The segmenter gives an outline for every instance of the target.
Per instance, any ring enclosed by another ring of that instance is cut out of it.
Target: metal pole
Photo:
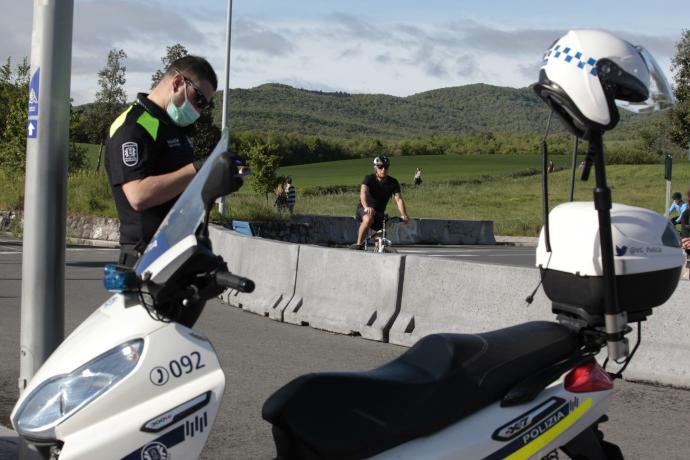
[[[570,202],[574,201],[574,194],[575,174],[577,166],[577,159],[579,140],[579,136],[574,136],[573,151],[572,156],[571,173],[569,195],[569,200]]]
[[[23,392],[33,375],[64,338],[64,293],[66,214],[66,192],[69,140],[71,58],[72,48],[73,0],[34,0],[31,57],[31,74],[28,112],[22,268],[19,392]],[[21,459],[28,459],[31,455],[26,443],[21,442],[19,454]]]
[[[229,77],[230,69],[231,47],[232,10],[232,0],[228,0],[227,20],[226,31],[226,48],[225,75],[223,93],[222,120],[222,131],[229,131],[228,110],[229,112]]]
[[[229,121],[228,117],[229,107],[229,79],[230,69],[231,47],[232,10],[232,0],[228,0],[226,35],[226,50],[225,73],[223,92],[222,119],[222,132],[228,134],[228,142],[230,141],[229,132]],[[219,203],[219,210],[222,219],[226,213],[226,196],[221,196]]]
[[[71,53],[72,45],[73,0],[34,0],[31,69],[32,74],[27,132],[27,146],[22,271],[21,314],[21,353],[19,389],[23,390],[34,373],[64,338],[64,276],[66,224],[66,187],[69,140]]]
[[[667,219],[669,216],[669,211],[671,199],[672,177],[672,155],[666,155],[665,160],[665,166],[664,175],[666,183],[665,200],[664,199],[665,207],[665,212],[664,214]]]

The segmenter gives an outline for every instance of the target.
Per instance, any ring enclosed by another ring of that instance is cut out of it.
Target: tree
[[[280,158],[274,154],[279,146],[272,144],[264,144],[255,140],[250,146],[247,153],[249,165],[252,171],[251,182],[252,189],[259,194],[265,194],[268,207],[268,197],[274,190],[277,185],[278,178],[277,174]]]
[[[104,142],[107,137],[109,126],[123,109],[126,103],[126,92],[124,88],[126,81],[126,67],[123,61],[128,57],[123,49],[110,49],[105,67],[98,72],[98,83],[99,89],[96,94],[95,103],[86,111],[85,126],[88,133],[89,140],[93,143],[100,145],[98,163],[96,169],[100,168],[101,159]]]
[[[11,58],[8,58],[5,64],[0,67],[0,105],[2,109],[0,113],[0,166],[16,171],[24,172],[25,167],[26,145],[26,129],[28,117],[27,111],[29,86],[30,67],[26,57],[13,68]]]
[[[672,61],[672,68],[675,82],[674,89],[674,95],[678,104],[669,111],[670,124],[670,136],[673,142],[683,149],[689,148],[690,144],[690,30],[686,30],[681,34],[681,38],[676,44],[676,54]]]
[[[171,46],[166,47],[166,55],[161,58],[161,61],[163,65],[163,69],[158,69],[152,76],[152,83],[151,87],[152,89],[159,83],[163,76],[166,70],[172,63],[178,59],[188,55],[189,54],[187,50],[183,45],[177,43]]]
[[[221,129],[214,124],[213,111],[214,113],[214,102],[212,97],[210,107],[205,110],[194,124],[191,133],[192,141],[196,155],[200,157],[204,157],[208,156],[219,140],[221,135]],[[187,50],[183,45],[177,43],[166,48],[166,55],[160,59],[164,69],[158,69],[152,76],[152,84],[151,88],[155,87],[161,80],[167,68],[175,61],[189,54]]]
[[[4,107],[0,112],[0,166],[12,171],[21,173],[25,172],[26,148],[26,130],[28,117],[27,106],[28,108],[30,67],[25,57],[13,70],[11,58],[6,61],[0,68],[0,107]],[[77,115],[70,105],[70,121],[69,166],[70,171],[82,168],[86,162],[86,150],[78,145],[73,136]]]
[[[213,115],[214,102],[212,98],[209,108],[202,112],[200,118],[194,123],[191,137],[194,148],[195,155],[199,157],[207,157],[219,141],[221,134],[221,129],[215,125]]]
[[[79,145],[75,135],[77,131],[77,126],[80,122],[81,114],[75,110],[72,104],[72,100],[70,100],[70,125],[69,130],[70,134],[68,159],[69,171],[73,171],[83,169],[87,166],[87,149],[84,147]]]

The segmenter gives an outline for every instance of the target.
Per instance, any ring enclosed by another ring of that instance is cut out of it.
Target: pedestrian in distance
[[[402,196],[399,182],[393,177],[389,175],[390,160],[385,156],[381,155],[376,157],[373,162],[375,170],[374,174],[365,176],[360,186],[360,198],[356,211],[356,218],[359,224],[357,241],[349,249],[363,250],[368,229],[378,230],[382,229],[386,207],[390,198],[394,197],[402,221],[406,223],[410,220],[406,213],[405,204]]]
[[[296,201],[296,189],[292,183],[292,179],[289,175],[286,179],[286,183],[287,205],[290,215],[294,214],[294,208]]]
[[[284,187],[283,182],[279,182],[277,186],[275,192],[275,196],[274,205],[279,213],[283,213],[287,208],[287,194]]]
[[[675,192],[672,196],[673,202],[668,210],[670,222],[674,225],[680,224],[683,212],[687,209],[688,205],[688,201],[683,201],[681,192]],[[688,190],[688,199],[690,202],[690,190]]]
[[[116,118],[110,127],[106,143],[106,168],[120,223],[120,264],[132,268],[178,197],[183,192],[203,163],[203,159],[196,159],[189,137],[191,126],[208,107],[217,87],[217,75],[205,58],[189,55],[172,62],[159,82],[149,94],[139,93],[135,102]]]
[[[421,168],[417,167],[415,173],[414,177],[414,181],[413,181],[415,186],[418,186],[422,184],[422,172]]]
[[[680,229],[681,243],[681,247],[685,250],[686,256],[686,267],[690,269],[690,207],[686,206],[682,213],[679,217]],[[690,202],[690,190],[688,190],[688,202]]]

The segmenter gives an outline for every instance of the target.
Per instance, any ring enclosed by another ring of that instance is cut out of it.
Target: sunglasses
[[[386,166],[382,165],[376,165],[375,167],[378,169],[389,169]]]
[[[197,85],[191,80],[186,77],[180,73],[183,77],[185,82],[191,86],[195,93],[194,101],[199,108],[203,110],[207,109],[210,105],[210,101],[205,97],[203,93]]]

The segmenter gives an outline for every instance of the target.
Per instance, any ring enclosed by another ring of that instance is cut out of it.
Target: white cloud
[[[446,18],[445,22],[433,23],[371,19],[344,13],[333,13],[319,20],[299,21],[236,16],[233,26],[231,87],[250,87],[269,82],[280,82],[310,89],[381,93],[403,96],[435,88],[479,82],[518,87],[532,83],[537,78],[540,55],[564,30],[502,28],[474,20]],[[72,71],[72,94],[77,104],[91,100],[96,90],[97,72],[104,65],[109,48],[123,48],[127,54],[127,89],[130,100],[135,93],[149,88],[151,74],[161,66],[160,59],[166,47],[178,42],[184,45],[191,53],[206,56],[215,68],[222,82],[225,56],[225,17],[221,9],[213,11],[182,3],[170,8],[162,8],[163,3],[122,0],[76,0],[75,5],[74,36]],[[12,2],[11,13],[0,16],[4,39],[0,41],[0,57],[27,55],[30,49],[31,1]],[[633,42],[646,45],[662,65],[668,68],[675,47],[671,36],[645,35],[636,31],[621,31],[619,35]]]

